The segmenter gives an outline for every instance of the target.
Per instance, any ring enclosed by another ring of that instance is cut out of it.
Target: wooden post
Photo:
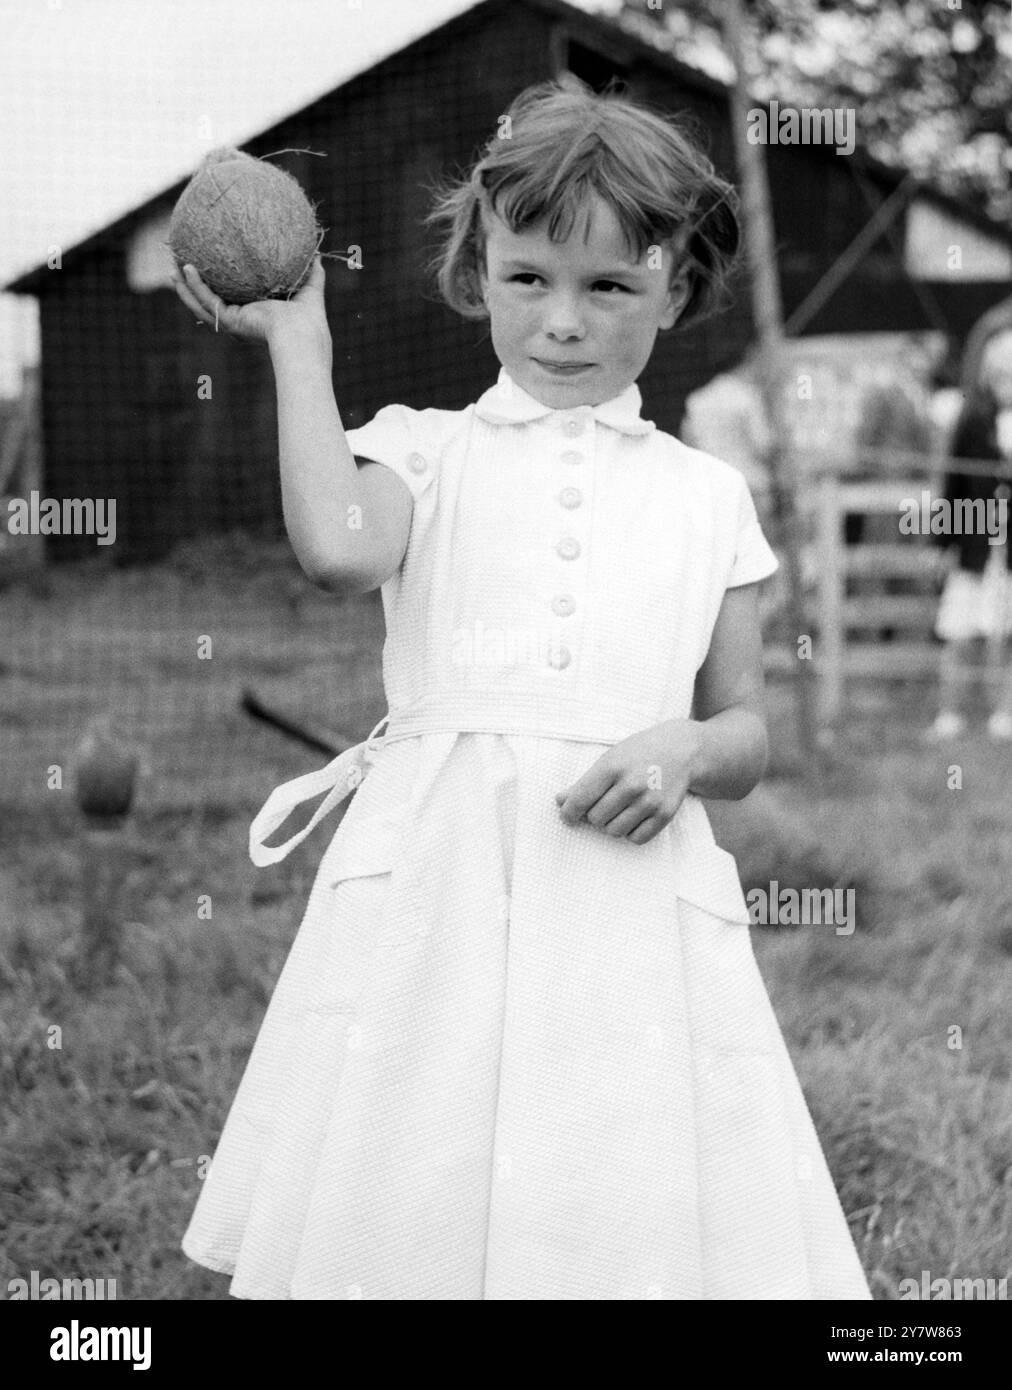
[[[1005,627],[1009,620],[1008,606],[1009,602],[1007,585],[1003,584],[999,590],[998,609],[996,616],[996,627],[986,641],[986,688],[989,713],[999,708],[1004,691],[1007,640],[1005,636]],[[1007,483],[1001,482],[995,490],[996,505],[1008,508],[1011,490]],[[1000,557],[1002,579],[1005,580],[1007,573],[1007,549],[1009,542],[1007,535],[1004,542],[995,548]]]
[[[79,843],[82,897],[81,935],[76,965],[80,985],[87,990],[113,982],[120,957],[123,925],[119,907],[127,863],[126,821],[133,799],[139,760],[137,754],[112,734],[110,717],[104,715],[90,724],[76,751],[75,795],[84,820]]]
[[[845,640],[843,621],[845,575],[843,571],[841,497],[840,486],[835,476],[827,471],[819,480],[817,523],[819,566],[818,588],[819,594],[819,649],[821,653],[819,672],[819,722],[823,728],[830,729],[840,716],[843,701]]]
[[[767,460],[783,534],[788,585],[788,609],[791,623],[799,636],[808,629],[801,563],[802,531],[797,499],[800,487],[795,458],[786,444],[788,436],[783,397],[784,375],[783,320],[768,181],[761,148],[747,139],[749,100],[744,10],[740,0],[726,0],[723,9],[723,33],[736,71],[731,93],[732,131],[742,186],[742,203],[750,268],[753,311],[759,342],[757,366],[764,405],[771,428],[772,445]],[[799,741],[808,766],[820,776],[821,766],[811,662],[799,661],[795,688],[798,698]],[[823,658],[816,650],[816,664]]]
[[[81,932],[78,956],[78,983],[86,990],[113,983],[121,953],[123,928],[120,906],[124,867],[124,837],[120,826],[89,818],[83,826],[79,842],[82,898]]]

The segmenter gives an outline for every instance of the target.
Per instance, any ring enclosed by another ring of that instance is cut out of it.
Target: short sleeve
[[[769,577],[779,568],[779,562],[762,531],[752,497],[745,479],[736,471],[738,501],[735,557],[727,587],[738,587]]]
[[[416,410],[405,405],[391,404],[380,409],[371,421],[363,426],[346,431],[346,437],[354,455],[380,463],[393,470],[407,485],[416,501],[428,489],[435,477],[438,459],[426,417],[430,412]]]

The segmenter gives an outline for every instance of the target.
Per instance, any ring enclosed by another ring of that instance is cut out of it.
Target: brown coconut
[[[76,750],[75,763],[76,799],[86,817],[96,820],[110,821],[125,817],[132,805],[140,759],[136,751],[122,739],[113,735],[108,718],[98,717],[90,723]]]
[[[192,262],[207,285],[227,303],[239,305],[266,299],[290,297],[306,280],[323,235],[313,208],[298,182],[284,170],[228,146],[210,151],[178,199],[170,222],[169,247],[179,268]]]

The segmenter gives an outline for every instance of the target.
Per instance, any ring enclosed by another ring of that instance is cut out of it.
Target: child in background
[[[637,385],[657,336],[710,310],[738,247],[733,191],[672,119],[570,80],[524,91],[468,176],[441,196],[432,218],[446,230],[438,284],[456,311],[489,322],[499,379],[463,411],[392,404],[346,436],[334,401],[321,265],[291,302],[225,307],[188,267],[178,294],[204,323],[268,342],[276,377],[286,527],[307,574],[341,594],[381,588],[388,633],[383,658],[388,727],[317,772],[276,789],[250,828],[254,863],[278,861],[337,803],[358,789],[324,856],[299,932],[264,1020],[183,1244],[190,1258],[232,1275],[232,1294],[255,1299],[869,1299],[868,1285],[751,948],[749,917],[733,859],[715,844],[702,797],[741,798],[760,780],[768,756],[756,588],[776,567],[740,472],[684,445],[643,418]],[[264,842],[294,806],[328,792],[306,827],[277,848]]]
[[[947,574],[934,630],[941,641],[939,712],[927,735],[932,742],[957,737],[966,729],[963,701],[974,672],[974,640],[985,638],[991,659],[986,665],[994,688],[987,691],[992,705],[987,727],[990,738],[1003,742],[1012,740],[1012,669],[1004,658],[1005,645],[1012,630],[1012,548],[1008,545],[1009,476],[964,473],[956,469],[947,474],[943,492],[950,504],[981,499],[997,524],[1004,517],[1005,525],[989,533],[979,526],[967,533],[934,536],[935,544],[955,552],[955,565]],[[1004,329],[988,340],[981,350],[979,377],[966,396],[952,435],[951,454],[956,459],[994,460],[1012,466],[1012,330]]]

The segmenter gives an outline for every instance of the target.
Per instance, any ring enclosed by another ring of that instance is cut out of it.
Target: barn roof
[[[268,125],[231,142],[240,146],[265,135],[340,88],[365,75],[391,57],[439,34],[449,43],[462,31],[471,30],[487,15],[509,8],[514,18],[519,7],[540,11],[564,22],[574,39],[594,45],[622,66],[637,62],[650,64],[681,86],[706,94],[726,104],[729,90],[723,82],[686,63],[607,17],[576,8],[565,0],[427,0],[423,8],[413,0],[404,9],[406,24],[379,32],[367,25],[353,26],[349,32],[349,42],[324,89],[310,96],[302,92],[295,106]],[[64,271],[107,239],[124,234],[147,217],[156,204],[177,198],[193,173],[190,167],[184,175],[130,210],[62,251]],[[920,180],[916,197],[929,200],[961,221],[996,240],[1012,247],[1012,230]],[[45,260],[0,287],[11,293],[41,295],[54,282]],[[889,191],[904,181],[907,170],[888,167],[858,148],[849,158]],[[831,146],[808,146],[805,153],[836,160],[836,152]],[[435,14],[442,22],[432,22]]]

